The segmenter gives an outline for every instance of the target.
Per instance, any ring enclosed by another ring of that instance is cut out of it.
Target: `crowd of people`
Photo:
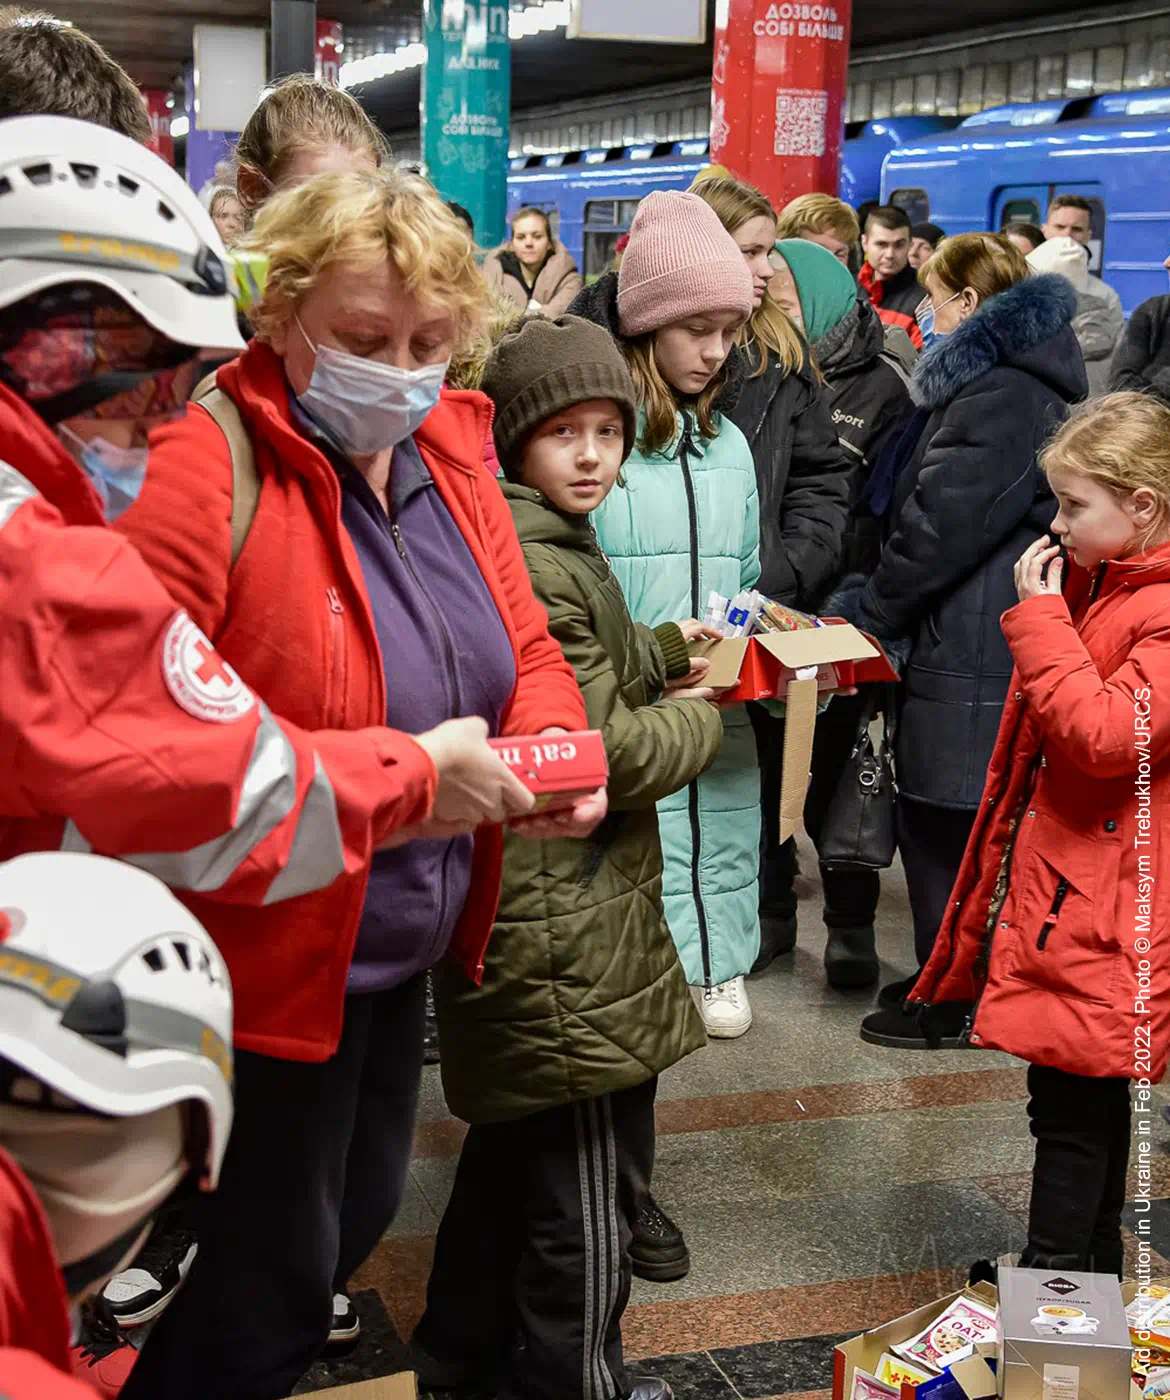
[[[706,681],[706,598],[753,588],[801,612],[853,621],[882,645],[901,681],[828,697],[818,720],[804,823],[815,849],[858,737],[881,715],[896,757],[898,830],[919,971],[884,988],[859,1033],[879,1046],[1005,1049],[1027,1061],[1036,1154],[1025,1266],[1120,1271],[1131,1078],[1161,1078],[1170,1048],[1165,906],[1154,894],[1170,873],[1156,813],[1170,774],[1170,402],[1169,295],[1139,308],[1122,338],[1116,294],[1088,272],[1092,209],[1071,195],[1054,200],[1043,229],[946,234],[889,206],[857,213],[823,193],[782,209],[724,171],[642,201],[615,269],[586,287],[543,210],[521,210],[504,247],[480,256],[469,214],[392,161],[355,99],[305,76],[272,87],[201,197],[150,151],[138,92],[107,54],[71,25],[0,11],[0,1117],[0,1386],[8,1396],[274,1400],[289,1394],[323,1348],[361,1335],[348,1282],[395,1217],[406,1181],[432,991],[447,1103],[469,1125],[410,1356],[425,1389],[452,1396],[666,1400],[668,1385],[629,1374],[620,1335],[631,1278],[676,1279],[688,1269],[687,1241],[652,1194],[657,1076],[708,1042],[750,1032],[749,979],[797,944],[796,847],[778,838],[785,704],[727,705]],[[610,764],[607,785],[547,812],[490,747],[489,737],[557,737],[600,729]],[[824,865],[825,977],[832,989],[876,986],[877,870]],[[1149,978],[1149,1054],[1135,1070],[1132,999],[1142,965]],[[262,270],[241,327],[229,243]],[[1152,933],[1141,948],[1126,933],[1144,900]],[[155,1323],[140,1351],[122,1329]],[[30,245],[30,227],[73,235]]]

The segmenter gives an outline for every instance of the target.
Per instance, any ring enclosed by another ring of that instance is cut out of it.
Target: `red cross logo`
[[[195,672],[198,679],[206,685],[217,678],[227,684],[232,682],[232,674],[226,665],[208,642],[201,639],[194,644],[202,663]]]

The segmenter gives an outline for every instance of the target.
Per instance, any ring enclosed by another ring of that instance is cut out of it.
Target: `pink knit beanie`
[[[654,191],[643,200],[633,222],[619,275],[618,306],[621,333],[632,337],[653,331],[691,315],[733,310],[749,317],[754,306],[753,279],[739,248],[714,211],[703,199],[693,193]]]

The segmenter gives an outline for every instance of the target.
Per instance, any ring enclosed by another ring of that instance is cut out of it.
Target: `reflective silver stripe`
[[[271,884],[263,902],[268,904],[323,888],[332,883],[345,869],[344,844],[339,823],[335,793],[319,756],[315,756],[314,777],[306,796],[287,863]]]
[[[221,889],[256,849],[294,810],[296,791],[296,755],[290,742],[266,705],[260,702],[260,722],[232,830],[188,851],[119,855],[124,862],[153,874],[173,888],[206,893]],[[319,757],[315,756],[315,771],[301,811],[288,860],[269,887],[262,903],[269,904],[327,887],[345,870],[344,847],[333,788]],[[94,848],[72,822],[67,822],[60,849],[87,853]]]
[[[0,528],[4,527],[19,507],[29,500],[36,498],[39,494],[33,485],[18,471],[0,459]]]

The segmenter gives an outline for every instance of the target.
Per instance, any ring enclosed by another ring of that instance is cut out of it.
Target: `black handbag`
[[[896,849],[895,812],[896,793],[893,752],[896,729],[896,687],[873,685],[860,717],[853,746],[825,816],[818,847],[819,862],[826,867],[880,870],[892,866]],[[883,734],[876,751],[868,729],[880,705],[883,715]]]

